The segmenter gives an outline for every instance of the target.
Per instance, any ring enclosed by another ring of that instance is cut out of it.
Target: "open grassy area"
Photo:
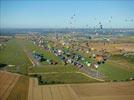
[[[103,73],[104,73],[108,80],[117,80],[118,81],[125,80],[131,77],[134,77],[134,71],[128,71],[127,69],[125,70],[126,69],[119,67],[121,66],[123,66],[117,63],[113,63],[109,61],[110,62],[107,62],[99,67],[98,70]]]
[[[15,65],[16,67],[13,68],[11,67],[7,69],[10,71],[16,71],[16,68],[17,66],[17,72],[24,74],[28,73],[27,72],[27,67],[32,65],[30,61],[24,51],[22,45],[23,42],[18,39],[12,39],[10,40],[9,40],[4,48],[0,50],[0,63],[3,64],[11,65]]]
[[[125,60],[129,63],[130,63],[134,64],[134,55],[128,55],[124,56],[126,55],[117,54],[115,56],[114,54],[111,58],[114,60]]]
[[[67,84],[71,83],[69,84],[74,83],[85,83],[96,82],[100,82],[96,80],[88,77],[80,73],[78,73],[79,71],[77,68],[71,65],[65,65],[67,66],[61,65],[46,65],[48,66],[40,67],[34,67],[30,69],[29,70],[29,75],[31,75],[37,77],[38,77],[39,83],[40,84]],[[40,76],[42,77],[41,81],[39,77]]]
[[[42,73],[55,72],[75,72],[79,70],[75,67],[71,65],[65,65],[67,66],[61,65],[46,65],[48,66],[40,67],[34,67],[30,69],[29,68],[29,73]]]
[[[45,74],[41,75],[41,80],[39,77],[39,84],[62,84],[77,83],[85,83],[98,82],[97,80],[90,78],[80,73],[54,73],[52,74]]]
[[[28,98],[28,94],[29,82],[29,78],[24,76],[21,76],[20,78],[12,90],[10,94],[7,99],[8,100],[27,100]]]

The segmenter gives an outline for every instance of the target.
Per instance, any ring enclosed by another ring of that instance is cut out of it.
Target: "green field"
[[[28,73],[27,72],[27,67],[32,65],[30,61],[25,53],[21,44],[22,44],[22,41],[16,39],[12,39],[10,40],[9,40],[4,48],[0,50],[0,64],[14,65],[17,67],[15,67],[11,68],[13,67],[8,68],[8,70],[14,71],[17,69],[15,68],[18,67],[17,72],[24,74]]]
[[[40,67],[34,67],[29,69],[29,73],[41,73],[54,72],[60,72],[58,73],[63,72],[75,72],[79,70],[75,67],[70,65],[63,66],[65,65],[46,65],[48,66]]]
[[[22,74],[26,74],[27,73],[27,69],[29,66],[33,66],[32,65],[28,57],[27,58],[27,54],[24,51],[24,47],[29,51],[27,52],[33,53],[31,52],[36,51],[42,53],[48,58],[58,62],[58,65],[61,65],[59,66],[63,65],[62,61],[57,57],[55,55],[48,51],[43,50],[43,49],[38,47],[35,45],[34,45],[32,41],[23,40],[19,39],[12,39],[10,40],[9,40],[4,48],[0,50],[0,64],[15,65],[15,66],[5,68],[8,70],[8,71],[22,73]],[[52,66],[46,62],[42,62],[41,64],[45,66]]]
[[[96,80],[88,77],[80,73],[56,73],[52,74],[53,73],[49,74],[45,74],[41,75],[41,81],[39,77],[39,84],[62,84],[77,83],[87,83],[98,82],[100,82]]]
[[[117,55],[113,55],[111,58],[116,61],[117,60],[125,60],[129,63],[130,63],[134,64],[134,55],[126,55],[126,56],[119,54],[115,54]]]
[[[100,72],[104,73],[108,81],[109,80],[117,80],[118,81],[125,80],[131,77],[134,77],[134,70],[130,71],[126,70],[128,69],[126,68],[127,69],[121,68],[123,66],[117,63],[115,63],[108,61],[110,62],[106,62],[103,66],[102,64],[98,69]]]

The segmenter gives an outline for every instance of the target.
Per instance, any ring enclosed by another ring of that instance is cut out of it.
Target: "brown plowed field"
[[[0,100],[6,100],[14,86],[18,80],[19,79],[19,75],[15,75],[8,72],[6,72],[0,71]]]
[[[61,100],[134,100],[134,81],[128,82],[123,82],[99,83],[81,84],[69,84],[51,85],[38,85],[38,82],[36,78],[30,78],[29,81],[29,88],[28,97],[27,99],[25,98],[24,100]],[[8,98],[9,100],[9,96],[15,85],[15,84],[19,78],[19,75],[11,74],[13,73],[4,72],[0,71],[0,100],[5,100]],[[20,91],[21,95],[22,94],[21,92],[23,91]],[[23,100],[23,97],[21,97],[22,99]],[[27,88],[28,90],[28,87]],[[15,94],[15,91],[14,92]]]
[[[30,78],[29,85],[29,91],[28,100],[134,100],[134,81],[129,82],[125,82],[107,83],[100,83],[82,84],[73,84],[55,85],[38,85],[37,79],[33,78]]]
[[[24,100],[61,100],[134,100],[134,81],[128,82],[123,82],[99,83],[81,84],[69,84],[51,85],[38,85],[38,82],[36,78],[30,78],[29,81],[29,88],[28,97],[27,99],[25,98]],[[13,73],[4,72],[0,71],[0,100],[5,100],[8,98],[9,100],[9,96],[18,79],[19,79],[19,75],[11,74]],[[22,100],[24,99],[21,96]],[[22,91],[19,93],[21,93]],[[15,91],[14,92],[15,94]]]
[[[134,100],[134,81],[132,82],[124,82],[108,83],[96,83],[92,84],[76,85],[71,85],[71,86],[76,93],[78,96],[79,94],[80,99],[83,100]]]

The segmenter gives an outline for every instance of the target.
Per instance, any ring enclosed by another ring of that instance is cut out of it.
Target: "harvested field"
[[[100,83],[82,84],[70,84],[72,85],[67,84],[63,85],[49,85],[39,86],[37,81],[38,80],[34,78],[30,78],[29,83],[29,89],[28,100],[108,100],[106,99],[111,100],[133,100],[134,98],[134,81],[129,82],[125,82],[107,83]]]
[[[121,49],[129,52],[133,52],[134,50],[134,44],[132,43],[115,43],[117,44],[110,43],[106,43],[104,46],[104,43],[100,43],[102,42],[98,43],[91,43],[91,46],[94,48],[98,50],[102,50],[102,48],[107,50],[109,52],[114,53],[112,52],[116,53],[115,52],[120,50]]]
[[[39,86],[37,82],[37,79],[33,78],[31,78],[29,82],[29,87],[30,85],[29,89],[29,93],[28,100],[79,100],[78,96],[77,96],[70,86],[71,85],[49,85]]]
[[[29,78],[25,76],[21,76],[18,81],[17,81],[10,94],[7,99],[8,100],[27,100],[28,98],[28,94],[29,82]]]
[[[23,48],[22,43],[23,45],[23,41],[22,41],[18,39],[10,39],[7,43],[5,47],[4,48],[0,50],[0,63],[3,64],[11,65],[15,65],[15,67],[7,67],[6,69],[11,72],[18,72],[22,74],[27,74],[27,70],[28,66],[31,66],[32,64],[24,51]]]
[[[14,86],[18,80],[19,79],[19,75],[12,74],[7,72],[0,71],[0,100],[6,100],[7,98],[10,94],[10,93],[12,90]]]
[[[134,98],[134,81],[132,82],[126,82],[122,83],[124,82],[108,83],[100,83],[102,84],[98,83],[91,84],[79,85],[71,85],[72,89],[73,88],[77,95],[79,95],[80,99],[83,100],[108,100],[106,99],[111,100],[133,100]]]

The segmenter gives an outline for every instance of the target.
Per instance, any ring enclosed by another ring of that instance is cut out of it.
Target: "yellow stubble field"
[[[112,83],[114,82],[108,83],[99,83],[81,84],[70,84],[52,85],[38,85],[37,79],[33,78],[30,78],[29,83],[29,89],[28,100],[133,100],[134,98],[134,81],[128,82],[118,82]]]

